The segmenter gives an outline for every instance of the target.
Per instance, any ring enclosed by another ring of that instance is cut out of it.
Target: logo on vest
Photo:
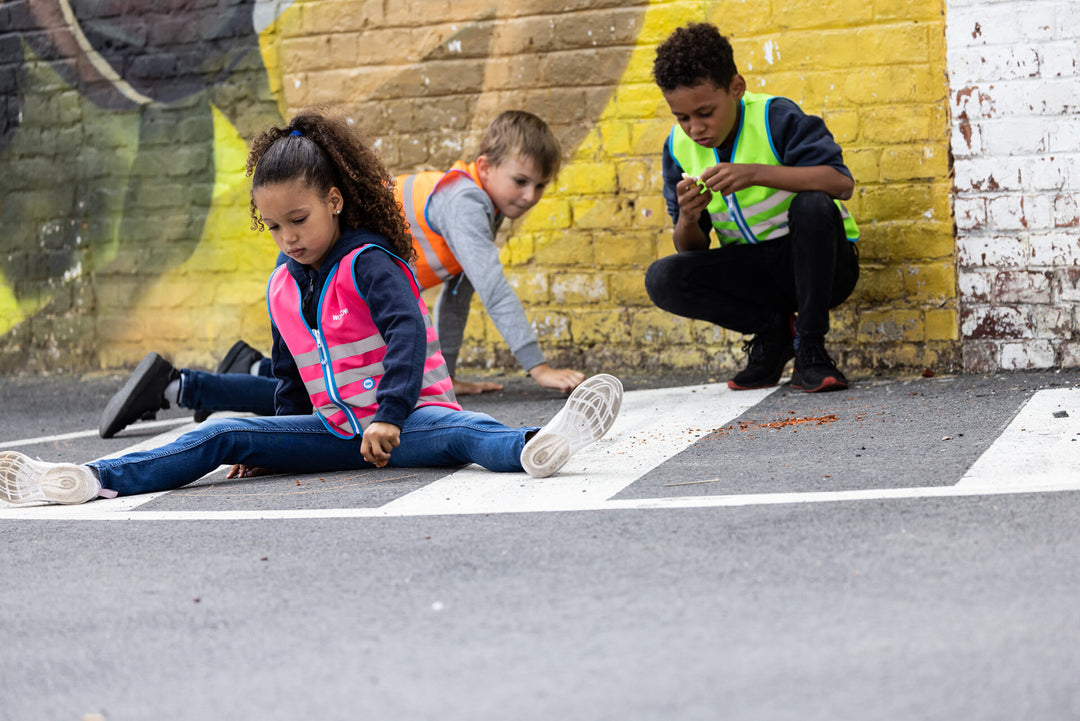
[[[363,380],[362,385],[362,389],[370,391],[375,387],[375,383],[374,379],[369,377]]]
[[[349,308],[343,308],[337,313],[332,315],[332,319],[335,321],[340,321],[349,314]]]

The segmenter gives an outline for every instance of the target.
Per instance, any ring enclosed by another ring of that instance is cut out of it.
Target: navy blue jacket
[[[344,231],[316,270],[289,258],[285,266],[300,288],[303,313],[309,327],[314,328],[318,302],[327,279],[343,257],[356,248],[371,243],[386,249],[388,253],[375,250],[363,252],[355,264],[355,277],[358,290],[367,303],[373,320],[387,347],[384,361],[385,373],[380,381],[376,395],[378,408],[372,422],[386,422],[400,427],[416,405],[421,391],[427,350],[426,327],[408,279],[389,254],[393,252],[386,237],[365,230]],[[273,339],[272,360],[273,374],[278,380],[275,396],[276,415],[305,415],[313,413],[313,407],[292,355],[276,327],[272,327]]]

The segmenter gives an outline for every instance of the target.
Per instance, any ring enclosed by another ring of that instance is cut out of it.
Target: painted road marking
[[[19,447],[94,436],[98,436],[99,430],[87,430],[56,435],[44,436],[4,442],[0,442],[0,449]],[[164,427],[181,424],[191,424],[191,419],[167,419],[167,420],[140,422],[139,429],[147,428]],[[131,449],[125,449],[119,453],[129,453]]]
[[[523,474],[496,474],[472,467],[453,473],[380,507],[244,511],[138,511],[133,509],[163,494],[95,501],[78,507],[48,506],[0,511],[0,519],[107,520],[210,520],[364,518],[532,512],[701,508],[972,496],[1080,490],[1080,389],[1041,390],[1032,396],[998,439],[980,457],[955,486],[894,488],[822,492],[730,495],[608,500],[659,464],[693,444],[697,438],[730,421],[768,396],[773,389],[734,393],[718,385],[685,388],[627,392],[620,417],[607,438],[574,457],[561,473],[549,479],[532,479]],[[1058,418],[1053,413],[1063,411],[1069,415]]]

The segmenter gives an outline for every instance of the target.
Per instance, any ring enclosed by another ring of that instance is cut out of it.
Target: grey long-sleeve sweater
[[[487,193],[468,177],[449,178],[436,191],[428,202],[427,217],[430,227],[445,238],[449,247],[462,266],[463,273],[447,281],[436,304],[435,317],[441,347],[449,369],[453,374],[461,345],[470,302],[474,289],[505,342],[526,371],[546,361],[519,299],[506,278],[494,238],[502,219]]]

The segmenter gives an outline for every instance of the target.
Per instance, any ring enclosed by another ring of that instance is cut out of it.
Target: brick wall
[[[964,369],[985,372],[1000,368],[1042,368],[1080,365],[1080,347],[1075,330],[1080,303],[1080,225],[1076,194],[1080,187],[1080,36],[1080,5],[1068,0],[1031,0],[1024,2],[949,0],[947,37],[955,180],[956,239]]]
[[[409,1],[319,0],[261,6],[253,22],[218,25],[206,49],[206,22],[230,13],[236,2],[177,4],[178,18],[109,16],[110,3],[84,22],[89,30],[122,28],[154,50],[152,58],[114,59],[120,78],[79,75],[74,69],[96,68],[47,0],[32,4],[1,4],[0,13],[23,13],[0,32],[0,156],[3,223],[7,229],[0,271],[0,370],[131,366],[149,348],[168,353],[182,364],[210,367],[238,335],[262,345],[269,339],[261,292],[275,252],[269,238],[248,231],[243,147],[256,129],[313,102],[338,102],[374,136],[384,159],[394,172],[446,167],[457,158],[471,158],[485,124],[504,108],[523,107],[549,120],[564,146],[567,164],[542,204],[502,232],[502,258],[552,361],[587,368],[705,368],[722,373],[742,364],[741,336],[660,312],[649,304],[641,279],[649,262],[672,251],[669,222],[660,193],[660,149],[672,120],[649,76],[655,46],[681,23],[711,19],[732,37],[739,67],[754,91],[788,96],[828,122],[858,183],[849,206],[861,223],[863,274],[855,295],[834,314],[833,350],[850,369],[959,367],[960,359],[949,152],[949,90],[945,74],[945,0],[746,0],[742,2],[578,0]],[[511,356],[478,304],[470,318],[462,364],[515,368]],[[223,66],[203,75],[183,73],[186,43]],[[1068,295],[1067,276],[1049,281],[1054,293]]]

